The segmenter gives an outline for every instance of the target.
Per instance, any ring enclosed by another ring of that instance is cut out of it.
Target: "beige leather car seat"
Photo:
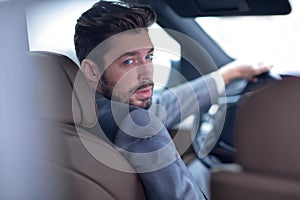
[[[140,200],[145,198],[143,189],[138,177],[127,161],[110,145],[95,135],[92,131],[97,124],[97,114],[94,100],[91,92],[77,65],[72,60],[65,56],[59,54],[47,52],[29,52],[28,55],[34,74],[30,90],[34,92],[31,100],[35,107],[34,111],[27,117],[32,131],[26,133],[31,141],[34,140],[29,147],[24,148],[18,161],[22,160],[22,172],[18,172],[22,179],[18,178],[23,184],[16,184],[21,187],[16,189],[15,195],[8,195],[6,199],[60,199],[69,200],[79,199],[86,200],[90,199],[113,200]],[[73,94],[74,82],[76,77],[76,90]],[[119,171],[113,166],[118,166],[125,171]]]

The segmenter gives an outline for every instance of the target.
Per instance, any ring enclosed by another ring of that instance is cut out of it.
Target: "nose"
[[[148,62],[149,63],[145,62],[144,64],[138,66],[137,69],[138,78],[140,81],[147,80],[152,80],[153,76],[153,64]]]

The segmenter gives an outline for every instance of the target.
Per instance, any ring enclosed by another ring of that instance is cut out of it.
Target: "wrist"
[[[219,71],[220,74],[223,79],[225,85],[229,83],[235,79],[241,77],[240,70],[237,68],[220,68]]]
[[[225,70],[221,68],[219,71],[220,74],[223,80],[225,85],[226,85],[230,82],[231,82],[232,79],[233,81],[232,72],[231,74],[230,70]]]

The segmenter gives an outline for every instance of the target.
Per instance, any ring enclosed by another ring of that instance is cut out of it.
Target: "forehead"
[[[143,29],[135,30],[137,29],[135,29],[118,34],[110,38],[108,42],[108,46],[107,50],[104,55],[104,60],[106,65],[108,65],[118,58],[126,53],[142,49],[153,48],[153,45],[150,38],[147,30]]]

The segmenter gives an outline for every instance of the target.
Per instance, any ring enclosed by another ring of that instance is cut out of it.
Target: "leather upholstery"
[[[71,60],[65,56],[59,54],[47,52],[28,52],[29,57],[35,72],[34,80],[32,82],[34,93],[33,103],[37,106],[32,118],[32,133],[27,133],[30,138],[35,140],[34,145],[29,148],[27,147],[23,149],[24,159],[22,165],[26,166],[25,173],[32,175],[30,179],[32,184],[28,186],[23,199],[81,199],[138,200],[145,199],[143,188],[138,177],[128,162],[111,146],[88,130],[97,124],[97,118],[94,99],[86,81],[80,72],[78,66]],[[131,173],[122,172],[110,167],[110,164],[114,165],[121,166]],[[72,92],[76,83],[76,90],[72,95]],[[93,148],[87,149],[86,144]]]
[[[286,78],[285,80],[278,82],[270,87],[263,90],[245,100],[241,106],[239,118],[237,122],[236,133],[237,146],[239,153],[236,157],[245,170],[259,171],[266,174],[275,175],[281,175],[287,177],[300,179],[300,161],[299,157],[300,147],[299,143],[300,139],[300,123],[299,119],[300,109],[300,78]]]
[[[300,139],[300,123],[299,118],[300,108],[299,104],[300,100],[300,78],[292,77],[285,77],[282,81],[276,82],[264,89],[244,97],[240,104],[236,123],[235,136],[236,145],[238,150],[236,161],[242,168],[242,171],[220,171],[213,173],[211,181],[211,194],[213,200],[224,199],[228,199],[232,200],[239,199],[247,200],[254,199],[272,200],[281,199],[300,199],[300,161],[299,157],[300,147],[299,143]]]
[[[93,127],[97,123],[97,119],[94,100],[92,93],[84,79],[83,74],[78,71],[78,66],[70,59],[65,56],[59,54],[47,52],[30,52],[29,54],[32,58],[33,64],[39,70],[35,70],[35,74],[40,80],[39,87],[35,88],[37,89],[36,94],[38,95],[36,99],[37,111],[37,117],[39,117],[50,120],[67,123],[75,123],[83,125],[85,127]]]

